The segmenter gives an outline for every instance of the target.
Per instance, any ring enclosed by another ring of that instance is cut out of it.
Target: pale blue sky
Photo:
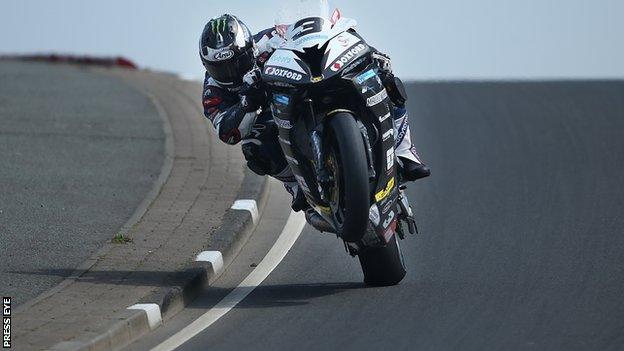
[[[409,79],[624,78],[624,0],[421,0],[409,1],[333,0],[333,4],[341,9],[344,15],[359,20],[359,30],[371,44],[392,55],[397,73]],[[78,0],[1,0],[0,5],[0,53],[23,53],[40,52],[85,53],[99,55],[124,55],[138,62],[141,66],[178,73],[186,77],[201,77],[202,69],[197,54],[198,37],[206,21],[213,16],[231,12],[247,22],[254,32],[273,25],[273,13],[277,0],[268,0],[261,6],[258,1],[244,0],[213,1],[201,0],[114,0],[100,1]]]

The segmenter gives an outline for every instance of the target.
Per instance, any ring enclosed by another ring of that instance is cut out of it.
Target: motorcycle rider
[[[261,175],[269,175],[283,182],[286,188],[293,197],[292,209],[296,211],[306,210],[308,220],[323,220],[320,215],[315,216],[301,191],[284,155],[278,140],[278,129],[272,117],[269,100],[257,84],[260,78],[260,70],[282,39],[272,27],[253,36],[245,24],[233,15],[226,14],[210,20],[204,28],[200,41],[200,57],[206,70],[203,95],[204,114],[213,124],[221,140],[232,145],[242,142],[242,150],[248,166],[255,173]],[[430,172],[420,159],[411,141],[408,115],[405,105],[405,92],[400,81],[392,75],[390,58],[376,51],[373,55],[385,77],[384,82],[388,82],[387,88],[395,106],[394,113],[396,144],[395,148],[403,178],[409,182],[429,176]]]

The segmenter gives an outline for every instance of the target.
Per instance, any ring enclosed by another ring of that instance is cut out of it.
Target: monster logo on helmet
[[[225,30],[227,26],[227,19],[228,19],[227,15],[225,15],[213,21],[212,22],[212,29],[214,33],[219,33],[225,31]]]

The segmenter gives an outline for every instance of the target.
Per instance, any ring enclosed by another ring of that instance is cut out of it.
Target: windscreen
[[[289,26],[294,24],[301,19],[305,18],[316,17],[329,20],[330,13],[330,9],[328,0],[282,0],[279,6],[275,20],[275,26]]]
[[[314,46],[315,38],[320,39],[319,33],[331,29],[330,8],[328,0],[282,0],[281,5],[278,9],[275,21],[276,31],[287,41],[295,41],[300,44],[305,42],[310,46]],[[313,19],[304,23],[298,23],[303,19]]]

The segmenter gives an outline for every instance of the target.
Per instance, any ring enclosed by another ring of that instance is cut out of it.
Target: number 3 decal
[[[296,40],[306,35],[319,32],[322,30],[323,20],[322,18],[306,18],[308,19],[303,19],[299,21],[295,24],[295,31],[299,28],[299,32],[293,36],[293,40]]]

